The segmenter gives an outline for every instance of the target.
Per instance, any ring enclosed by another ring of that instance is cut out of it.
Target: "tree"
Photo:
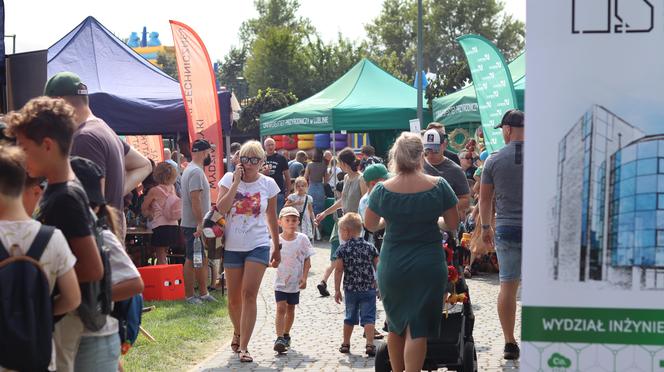
[[[323,89],[347,72],[352,67],[359,62],[361,58],[367,55],[366,44],[356,45],[349,40],[344,38],[339,33],[337,41],[327,44],[317,37],[305,45],[303,50],[305,63],[308,68],[304,77],[305,85],[302,87],[298,87],[300,97],[307,97],[312,95]]]
[[[242,111],[238,123],[238,127],[241,131],[248,132],[258,130],[260,114],[277,110],[295,103],[298,101],[297,97],[292,93],[273,88],[266,88],[268,89],[258,91],[256,96],[250,99]]]
[[[242,42],[242,47],[246,49],[251,49],[253,43],[259,36],[273,27],[284,27],[302,36],[316,32],[308,19],[296,17],[296,13],[300,5],[298,0],[255,0],[254,4],[259,15],[258,18],[251,19],[243,22],[240,29],[240,38]]]
[[[298,35],[287,28],[274,26],[264,30],[252,44],[251,57],[247,61],[244,73],[249,83],[249,95],[255,95],[259,90],[271,87],[294,92],[297,96],[306,95],[305,82],[308,70],[302,50],[303,46],[302,41]]]
[[[157,64],[160,66],[162,71],[173,78],[173,79],[178,80],[177,62],[174,48],[166,48],[158,53],[157,58]]]
[[[511,16],[503,14],[504,4],[498,0],[423,0],[423,11],[424,42],[423,49],[423,69],[437,73],[437,80],[428,91],[431,97],[443,95],[461,88],[471,76],[462,50],[456,41],[457,37],[471,33],[480,34],[495,43],[508,60],[513,59],[524,47],[525,25]],[[399,73],[411,82],[414,78],[416,69],[417,27],[417,2],[413,0],[385,0],[380,15],[366,27],[371,55],[379,62],[386,60],[394,64],[396,56]]]
[[[241,47],[232,47],[228,54],[224,58],[224,62],[217,61],[219,68],[216,72],[216,77],[220,84],[220,85],[225,86],[230,90],[236,92],[236,96],[240,99],[244,98],[246,81],[244,78],[243,73],[247,58],[247,50]]]

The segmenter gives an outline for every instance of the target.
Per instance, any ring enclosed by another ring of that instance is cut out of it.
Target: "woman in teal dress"
[[[457,198],[448,183],[442,178],[425,175],[422,171],[423,145],[419,135],[405,132],[398,138],[390,151],[390,168],[396,176],[375,187],[370,196],[368,208],[365,215],[365,227],[373,231],[385,222],[386,228],[377,274],[379,288],[388,319],[388,347],[393,371],[420,371],[426,355],[427,337],[438,337],[447,281],[447,268],[438,221],[443,216],[448,230],[455,231],[458,225]]]

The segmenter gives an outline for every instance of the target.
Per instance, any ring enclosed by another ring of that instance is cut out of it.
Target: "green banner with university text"
[[[490,153],[500,150],[505,144],[500,130],[493,127],[501,122],[502,117],[506,111],[517,108],[516,97],[510,72],[503,56],[493,43],[480,35],[465,35],[457,39],[465,53],[470,68],[477,99],[483,131],[487,148]]]
[[[543,307],[524,306],[522,312],[522,337],[523,341],[540,342],[561,342],[636,345],[664,345],[664,310],[658,309],[633,309],[597,308]]]

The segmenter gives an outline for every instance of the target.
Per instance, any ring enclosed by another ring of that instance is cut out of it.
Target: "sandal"
[[[372,344],[367,344],[366,347],[366,354],[371,357],[374,357],[376,354],[376,346]]]
[[[234,353],[238,353],[239,351],[240,344],[239,343],[240,339],[240,335],[234,333],[232,341],[230,347],[231,345],[231,348]]]
[[[339,352],[342,353],[350,353],[350,344],[342,344],[340,348],[339,347]]]
[[[249,353],[249,351],[247,350],[245,351],[240,351],[240,362],[245,363],[249,363],[253,362],[253,359]]]

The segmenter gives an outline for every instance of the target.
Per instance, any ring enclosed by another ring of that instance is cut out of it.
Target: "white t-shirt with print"
[[[113,286],[124,281],[140,277],[140,274],[116,236],[109,230],[104,230],[102,234],[105,246],[109,249],[109,261],[111,269],[111,285]],[[93,332],[86,329],[82,334],[83,338],[92,336],[96,337],[105,336],[118,333],[119,329],[119,324],[117,319],[108,314],[106,323],[100,330]]]
[[[56,284],[57,278],[70,271],[74,267],[76,260],[64,236],[60,230],[56,229],[47,244],[39,261],[46,275],[50,291],[52,292]],[[6,249],[11,257],[11,247],[16,244],[19,249],[14,255],[25,255],[29,249],[37,234],[41,226],[40,222],[33,220],[25,220],[21,221],[0,221],[0,240]],[[49,369],[54,371],[55,365],[55,347],[53,347],[51,363]],[[1,365],[0,371],[6,371]]]
[[[228,214],[225,227],[225,250],[239,252],[247,252],[259,247],[270,246],[270,236],[267,224],[266,213],[269,199],[279,194],[280,190],[276,182],[270,177],[260,174],[258,179],[253,182],[240,182],[231,208]],[[218,185],[227,189],[231,188],[233,181],[233,173],[228,172],[223,176]]]
[[[287,293],[296,293],[300,291],[299,286],[299,281],[303,274],[304,264],[305,260],[315,254],[313,247],[308,237],[304,234],[300,233],[296,233],[296,238],[291,241],[285,240],[280,234],[280,243],[282,244],[281,253],[281,261],[277,269],[277,273],[275,281],[275,291],[279,291]]]

